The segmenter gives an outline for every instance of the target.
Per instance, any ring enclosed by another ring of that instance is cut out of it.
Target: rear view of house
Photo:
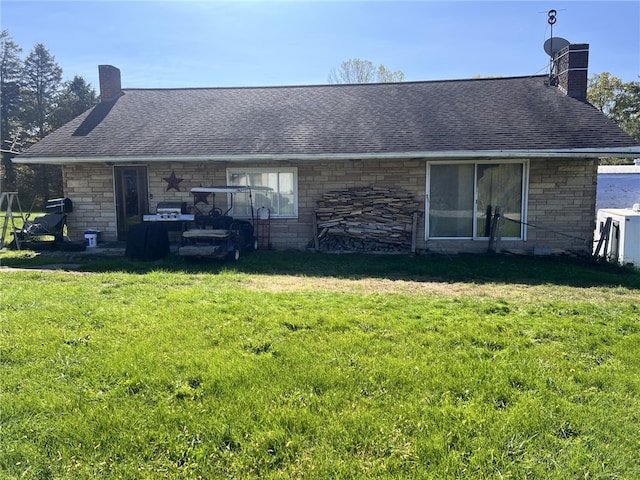
[[[74,204],[68,222],[70,236],[81,238],[84,230],[99,229],[103,240],[126,240],[128,229],[163,202],[182,202],[206,210],[213,198],[191,196],[190,188],[213,185],[243,185],[271,187],[270,193],[251,200],[257,206],[270,209],[270,243],[276,248],[301,249],[318,245],[318,205],[332,191],[334,198],[344,198],[346,215],[350,215],[348,191],[363,196],[367,191],[402,192],[400,203],[409,203],[416,214],[411,228],[415,249],[436,252],[486,252],[496,212],[500,212],[502,248],[525,253],[540,251],[590,253],[594,224],[598,158],[640,156],[640,145],[586,101],[588,44],[569,45],[556,53],[554,75],[520,77],[374,84],[233,88],[160,89],[122,89],[119,69],[108,65],[99,66],[101,103],[31,147],[15,161],[23,163],[44,163],[62,165],[65,194]],[[251,216],[248,199],[234,203],[231,214],[239,218]],[[372,229],[390,219],[369,215]]]

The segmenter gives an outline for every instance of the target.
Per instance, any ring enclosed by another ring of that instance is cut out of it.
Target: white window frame
[[[425,218],[425,239],[442,240],[479,240],[486,241],[487,237],[478,235],[477,228],[477,219],[476,214],[478,203],[478,165],[494,164],[518,164],[522,165],[522,202],[521,209],[522,215],[520,233],[520,237],[503,237],[501,239],[527,241],[527,215],[529,175],[529,159],[505,160],[507,159],[496,159],[494,160],[470,161],[459,160],[457,161],[428,161],[426,167],[426,185]],[[445,165],[447,164],[468,165],[474,165],[473,202],[474,213],[473,216],[472,237],[429,237],[429,222],[431,178],[431,165]]]
[[[298,172],[297,167],[262,168],[252,167],[241,168],[235,167],[226,169],[227,185],[231,185],[231,179],[232,175],[275,173],[277,174],[286,173],[291,173],[293,177],[293,213],[281,214],[272,210],[269,215],[273,218],[298,218]],[[241,218],[247,218],[250,216],[241,214],[235,215],[232,210],[232,215]],[[262,206],[260,205],[253,204],[254,210]],[[280,193],[278,188],[278,191],[274,190],[274,194]]]

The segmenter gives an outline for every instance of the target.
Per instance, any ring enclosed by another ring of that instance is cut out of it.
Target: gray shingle
[[[545,85],[546,76],[377,84],[195,89],[124,89],[124,95],[111,104],[101,104],[62,127],[29,149],[22,157],[182,156],[287,155],[310,154],[375,154],[379,153],[557,149],[630,147],[639,145],[592,106],[566,96],[556,88]]]

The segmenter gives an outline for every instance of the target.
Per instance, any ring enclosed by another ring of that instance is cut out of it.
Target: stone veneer
[[[101,232],[100,236],[101,240],[115,240],[117,227],[114,200],[114,190],[113,167],[105,165],[83,165],[66,165],[62,167],[64,195],[72,200],[73,212],[68,214],[68,235],[73,240],[82,240],[85,230],[97,230]]]
[[[597,160],[568,158],[570,159],[536,159],[530,162],[528,197],[528,223],[535,227],[527,227],[527,241],[503,241],[503,247],[508,250],[532,254],[537,246],[546,251],[561,252],[570,251],[589,252],[594,225],[597,167]],[[419,203],[424,205],[426,186],[426,159],[409,160],[368,160],[272,162],[267,165],[256,163],[241,163],[242,167],[270,168],[295,166],[298,170],[298,219],[271,219],[271,243],[277,249],[303,249],[312,245],[312,220],[317,202],[323,193],[330,190],[352,187],[374,186],[402,188],[412,192]],[[114,204],[113,167],[104,165],[67,165],[63,168],[65,195],[73,201],[74,211],[69,216],[69,234],[72,239],[81,239],[85,229],[101,230],[101,241],[116,240],[116,218]],[[226,184],[226,168],[238,167],[238,163],[159,162],[148,165],[148,180],[151,212],[155,211],[157,203],[163,201],[184,201],[191,205],[193,199],[188,190],[198,186]],[[448,253],[487,251],[487,240],[430,240],[425,242],[424,208],[418,222],[417,249]],[[174,190],[166,191],[167,184],[165,180],[173,171],[181,180],[179,193]],[[216,198],[216,206],[225,207],[226,198]]]
[[[554,252],[571,252],[590,253],[592,248],[593,233],[595,225],[595,214],[597,183],[597,159],[560,158],[531,162],[529,186],[529,202],[528,223],[539,228],[528,228],[528,243],[531,244],[530,251],[535,246],[549,247]]]

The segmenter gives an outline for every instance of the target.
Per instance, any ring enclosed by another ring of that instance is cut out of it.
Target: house
[[[373,84],[225,88],[122,89],[119,69],[108,65],[99,66],[101,103],[35,144],[15,160],[20,163],[62,165],[65,195],[74,203],[68,222],[70,237],[81,238],[85,229],[101,230],[102,240],[126,239],[128,229],[161,202],[180,201],[206,209],[213,199],[191,196],[191,187],[246,184],[270,186],[274,193],[253,201],[270,209],[270,240],[275,248],[306,249],[317,237],[316,208],[324,193],[349,188],[396,188],[408,193],[419,207],[414,232],[416,249],[434,252],[485,252],[490,234],[486,221],[499,205],[506,220],[501,232],[503,249],[527,253],[538,251],[590,253],[594,227],[598,158],[639,156],[640,145],[586,101],[588,44],[572,44],[557,52],[554,63],[557,75]],[[246,199],[233,207],[234,216],[247,216]]]

